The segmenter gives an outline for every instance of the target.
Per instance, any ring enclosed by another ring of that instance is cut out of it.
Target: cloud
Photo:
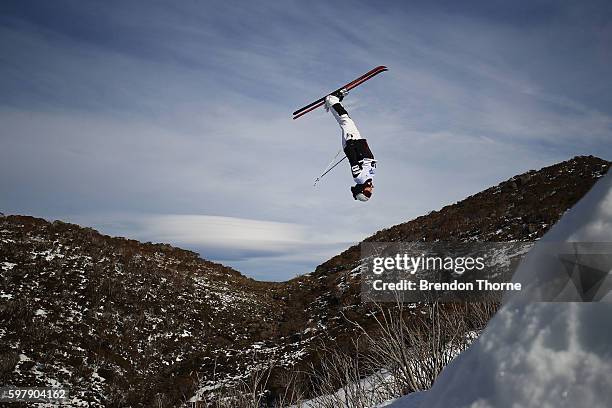
[[[176,242],[193,246],[231,248],[247,251],[272,252],[286,252],[305,242],[307,235],[304,227],[296,224],[256,220],[234,217],[199,215],[160,215],[143,218],[143,234],[153,237],[164,242]]]
[[[251,275],[261,279],[281,281],[312,270],[314,261],[320,263],[359,241],[361,235],[345,230],[337,232],[330,230],[324,230],[301,224],[233,217],[186,214],[99,213],[79,216],[66,215],[60,218],[77,224],[92,226],[102,232],[116,236],[125,236],[145,242],[166,243],[198,252],[203,258],[218,261],[238,269],[251,271]]]
[[[533,17],[472,5],[458,12],[449,6],[390,4],[382,7],[363,2],[311,3],[289,1],[280,3],[208,2],[176,4],[127,2],[102,11],[97,3],[65,2],[61,7],[10,5],[0,21],[0,144],[0,167],[1,211],[59,218],[93,220],[96,214],[192,214],[295,225],[295,230],[270,229],[288,244],[283,255],[282,243],[268,244],[274,258],[267,267],[262,261],[265,248],[236,240],[236,252],[226,245],[210,256],[240,258],[246,274],[260,274],[278,260],[284,268],[309,272],[326,257],[333,243],[353,242],[384,228],[449,204],[518,173],[584,153],[611,157],[611,87],[602,50],[608,37],[592,10],[576,14],[573,6],[536,7]],[[390,71],[350,93],[346,105],[379,161],[375,196],[366,206],[353,202],[349,189],[352,180],[348,168],[340,165],[314,189],[312,182],[340,145],[339,129],[329,114],[320,109],[294,122],[289,115],[293,110],[378,64],[388,64]],[[126,222],[122,235],[139,236],[129,217],[117,217],[116,222]],[[312,246],[329,235],[335,236],[324,249],[315,251]]]

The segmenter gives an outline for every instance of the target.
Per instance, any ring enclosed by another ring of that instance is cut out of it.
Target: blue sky
[[[175,245],[199,251],[203,257],[227,264],[256,279],[281,280],[312,271],[317,264],[374,232],[452,203],[517,174],[586,153],[612,160],[612,19],[610,2],[433,2],[287,1],[279,2],[187,1],[177,2],[3,1],[0,14],[0,211],[72,221],[94,227],[104,233]],[[294,122],[290,112],[381,63],[391,69],[350,94],[345,104],[379,161],[375,197],[366,205],[353,201],[349,189],[352,181],[348,167],[338,167],[315,189],[311,183],[340,146],[339,130],[332,116],[320,109]]]

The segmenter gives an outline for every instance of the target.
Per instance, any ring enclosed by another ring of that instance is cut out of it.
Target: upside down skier
[[[343,89],[328,95],[325,99],[325,109],[332,112],[332,114],[339,124],[342,131],[342,146],[345,154],[349,161],[353,178],[356,184],[350,188],[354,199],[364,202],[369,200],[372,195],[374,187],[372,182],[376,169],[376,161],[367,143],[366,139],[362,138],[353,120],[349,117],[348,113],[341,103],[344,97],[348,92]]]

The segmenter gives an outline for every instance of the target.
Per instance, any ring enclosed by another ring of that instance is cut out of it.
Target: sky
[[[198,252],[202,257],[226,264],[255,279],[282,281],[313,270],[317,265],[373,233],[453,203],[518,174],[581,155],[595,155],[612,161],[612,2],[494,1],[459,2],[275,1],[58,1],[2,1],[0,10],[0,212],[58,219],[96,228],[102,233],[155,242],[165,242]],[[330,114],[319,108],[294,122],[290,113],[378,65],[387,65],[390,70],[352,91],[344,103],[378,160],[374,197],[366,204],[352,200],[349,165],[340,165],[313,188],[312,183],[340,147],[340,130]]]

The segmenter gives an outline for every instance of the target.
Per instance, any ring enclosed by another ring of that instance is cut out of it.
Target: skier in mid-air
[[[344,152],[350,163],[352,175],[356,184],[350,188],[354,199],[361,201],[368,201],[372,195],[374,187],[372,181],[375,174],[376,166],[376,161],[367,143],[366,139],[362,138],[353,120],[349,117],[348,113],[341,103],[340,103],[348,92],[343,89],[328,95],[325,99],[325,107],[327,111],[331,111],[334,117],[340,125],[342,132],[342,145]]]

